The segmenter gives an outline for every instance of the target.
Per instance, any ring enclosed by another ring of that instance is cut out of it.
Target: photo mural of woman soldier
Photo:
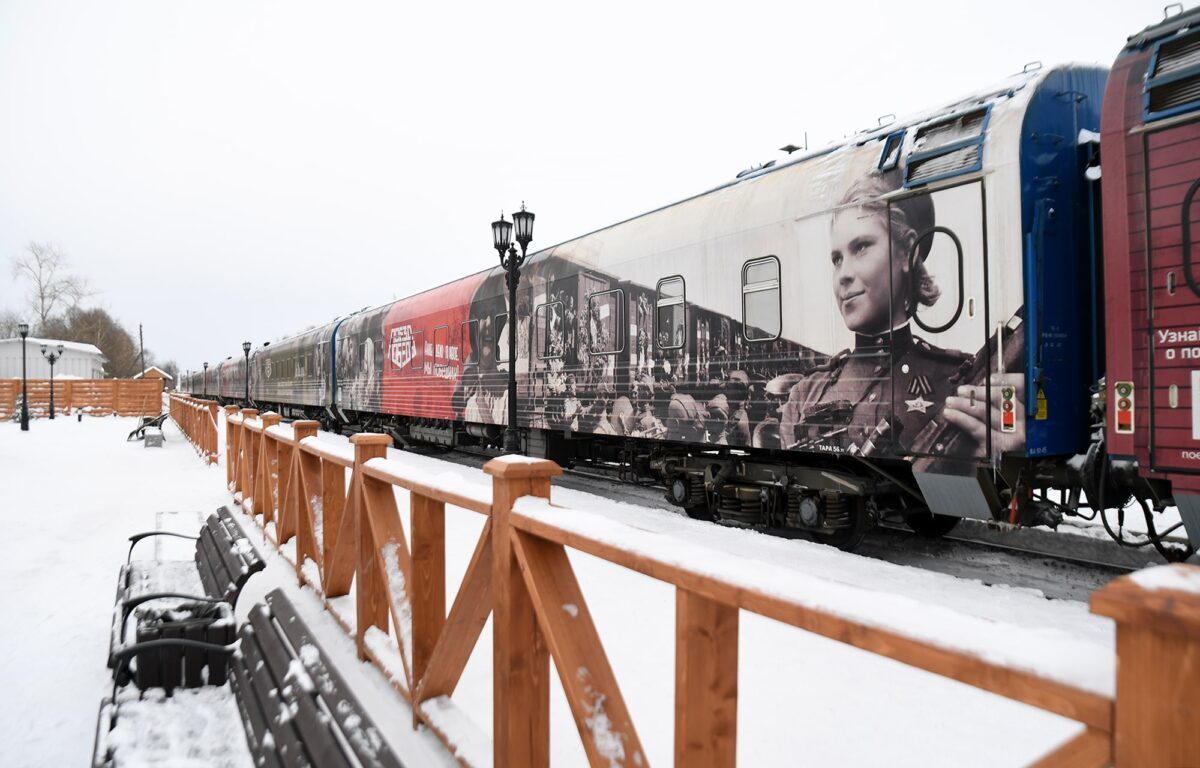
[[[915,439],[931,422],[953,424],[966,434],[972,444],[960,456],[984,456],[987,414],[981,382],[968,381],[972,356],[939,348],[914,335],[909,323],[918,305],[933,306],[942,293],[924,263],[932,246],[935,213],[931,195],[914,195],[888,203],[880,198],[900,187],[899,173],[872,171],[853,184],[843,197],[831,223],[831,253],[834,299],[847,328],[855,334],[854,348],[838,353],[825,365],[810,374],[797,377],[781,410],[780,443],[784,449],[823,450],[869,455],[878,452],[902,454],[911,448]]]

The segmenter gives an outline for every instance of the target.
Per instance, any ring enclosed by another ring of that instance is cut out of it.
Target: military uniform
[[[794,382],[780,414],[780,448],[837,453],[898,455],[911,449],[918,435],[933,422],[940,423],[946,398],[954,393],[970,367],[971,356],[956,351],[937,348],[914,336],[907,325],[888,334],[857,337],[855,348],[837,354],[825,365]]]

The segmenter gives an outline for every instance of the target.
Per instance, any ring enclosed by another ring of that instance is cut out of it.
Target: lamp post
[[[250,341],[244,341],[242,347],[245,358],[245,406],[249,407],[249,383],[250,373],[248,359],[250,350],[252,345]]]
[[[20,429],[23,431],[29,431],[29,420],[27,402],[26,349],[26,341],[29,331],[29,325],[26,323],[19,323],[18,329],[22,342],[22,401],[20,421]]]
[[[203,365],[202,384],[202,388],[203,396],[207,398],[207,374],[208,362],[204,362]]]
[[[516,342],[518,321],[517,310],[517,289],[520,278],[520,268],[525,260],[528,246],[532,239],[532,229],[535,216],[526,210],[523,202],[521,210],[513,214],[513,222],[506,221],[502,212],[500,219],[492,223],[494,245],[506,274],[506,281],[509,292],[508,347],[508,417],[504,440],[504,452],[509,453],[519,453],[521,449],[519,434],[517,430],[517,411]],[[515,226],[515,240],[521,247],[520,255],[511,241]]]
[[[53,380],[55,363],[62,357],[64,350],[64,346],[60,344],[53,350],[48,350],[47,346],[43,344],[41,347],[41,352],[44,358],[49,362],[50,368],[50,384],[49,407],[49,419],[55,419],[54,398],[54,384]]]

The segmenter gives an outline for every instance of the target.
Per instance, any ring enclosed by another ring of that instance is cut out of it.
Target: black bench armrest
[[[134,608],[151,600],[167,598],[175,598],[182,599],[192,602],[219,603],[227,601],[220,598],[214,598],[206,596],[199,596],[182,593],[164,592],[160,593],[147,593],[127,600],[121,603],[122,615],[118,637],[124,638],[125,625]],[[114,658],[120,653],[114,648],[113,656]]]
[[[127,557],[127,566],[131,560],[133,550],[137,543],[146,538],[158,536],[169,536],[187,539],[194,541],[198,539],[197,536],[167,531],[148,531],[135,534],[128,538],[131,543]]]

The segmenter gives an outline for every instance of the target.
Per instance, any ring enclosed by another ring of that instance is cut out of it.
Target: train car
[[[269,407],[289,418],[321,418],[326,415],[326,408],[332,402],[330,353],[335,324],[330,323],[279,341],[267,343],[253,352],[250,359],[252,400],[264,407]]]
[[[1120,507],[1132,495],[1159,510],[1176,501],[1194,541],[1200,534],[1195,440],[1200,436],[1199,375],[1182,361],[1200,357],[1199,292],[1190,256],[1192,203],[1200,174],[1193,109],[1200,105],[1200,39],[1190,34],[1195,11],[1134,36],[1119,60],[1100,127],[1107,70],[1087,66],[1031,67],[990,88],[831,146],[759,166],[708,192],[531,254],[512,303],[499,266],[345,318],[257,351],[251,361],[251,400],[292,416],[320,417],[328,429],[384,431],[405,442],[498,447],[508,416],[507,379],[516,369],[519,430],[525,452],[567,464],[586,461],[615,463],[627,479],[654,479],[666,485],[668,499],[694,516],[760,528],[799,531],[839,546],[852,547],[876,519],[898,516],[922,533],[944,534],[962,517],[1053,526],[1086,503],[1092,508]],[[1139,200],[1154,200],[1148,225]]]
[[[218,383],[217,398],[221,403],[239,402],[245,399],[246,391],[246,362],[245,357],[239,358],[229,356],[218,365]]]
[[[1029,71],[928,113],[857,135],[847,143],[754,170],[715,190],[533,254],[524,269],[513,323],[500,268],[357,314],[336,323],[329,354],[333,377],[329,411],[344,425],[433,442],[496,441],[507,416],[505,383],[510,364],[519,376],[519,422],[528,452],[568,463],[581,459],[620,460],[634,474],[654,476],[668,484],[671,500],[696,514],[744,524],[803,529],[839,543],[852,542],[873,519],[889,509],[943,528],[962,516],[1054,524],[1061,510],[1032,493],[1057,481],[1054,462],[1088,450],[1091,387],[1099,366],[1094,346],[1070,341],[1094,336],[1089,293],[1056,288],[1097,284],[1086,153],[1076,137],[1098,129],[1105,70],[1083,66]],[[287,404],[298,396],[280,389],[265,400]],[[517,334],[517,360],[507,360],[508,333]]]
[[[1130,38],[1114,65],[1105,96],[1100,140],[1103,176],[1105,283],[1105,312],[1107,319],[1106,442],[1115,482],[1096,483],[1099,490],[1119,497],[1109,503],[1120,504],[1132,491],[1143,503],[1160,509],[1173,501],[1177,505],[1193,547],[1200,546],[1200,266],[1195,245],[1200,231],[1200,8],[1170,17]]]

